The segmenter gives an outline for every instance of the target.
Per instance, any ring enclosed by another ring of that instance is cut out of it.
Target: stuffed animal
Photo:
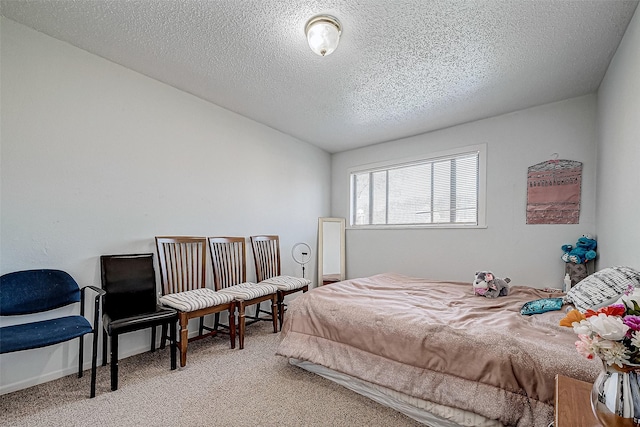
[[[492,272],[488,271],[479,271],[475,273],[475,278],[473,285],[474,294],[484,296],[488,298],[494,298],[508,295],[510,287],[511,278],[496,278]]]
[[[570,262],[578,264],[581,264],[593,259],[596,258],[596,253],[597,241],[588,234],[583,234],[578,240],[575,247],[571,245],[564,245],[560,248],[563,250],[562,260],[568,263]]]

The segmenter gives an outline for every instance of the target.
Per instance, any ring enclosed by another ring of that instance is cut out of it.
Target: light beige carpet
[[[0,425],[9,426],[219,426],[420,426],[418,422],[318,376],[289,364],[285,358],[274,355],[281,335],[274,334],[268,321],[248,326],[244,350],[230,349],[228,337],[224,336],[197,341],[189,344],[187,366],[174,371],[169,370],[169,348],[130,357],[120,361],[119,390],[110,392],[109,366],[99,367],[95,399],[89,399],[89,371],[80,379],[73,375],[23,390],[0,396]]]

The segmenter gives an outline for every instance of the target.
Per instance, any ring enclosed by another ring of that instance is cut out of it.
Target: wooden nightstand
[[[601,425],[592,413],[590,398],[592,384],[557,374],[555,388],[555,427],[601,427]]]

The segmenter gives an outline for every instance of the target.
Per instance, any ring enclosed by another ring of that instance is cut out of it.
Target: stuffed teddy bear
[[[511,278],[496,278],[492,272],[488,271],[479,271],[475,273],[473,285],[474,294],[487,297],[488,298],[494,298],[508,295],[510,288]]]
[[[581,264],[593,259],[596,258],[596,253],[597,241],[588,234],[583,234],[578,240],[575,247],[571,245],[564,245],[560,248],[563,250],[562,260],[568,263],[570,262],[578,264]]]

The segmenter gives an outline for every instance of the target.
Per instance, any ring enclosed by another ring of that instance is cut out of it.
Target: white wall
[[[561,245],[574,242],[583,233],[595,234],[596,126],[596,96],[590,95],[495,117],[413,137],[332,155],[332,216],[349,218],[349,167],[391,159],[401,159],[481,143],[487,143],[487,229],[347,230],[347,277],[352,278],[390,271],[434,279],[472,281],[475,270],[490,270],[500,277],[510,277],[514,284],[561,287],[564,274]],[[550,159],[553,153],[558,153],[560,158],[583,161],[582,196],[580,222],[576,225],[526,225],[527,167]]]
[[[597,230],[599,238],[600,268],[617,265],[627,265],[640,269],[640,252],[638,245],[640,238],[640,7],[632,19],[605,76],[598,93],[598,118],[599,130],[597,188]]]
[[[283,268],[285,274],[301,274],[300,268],[291,258],[291,247],[300,240],[316,248],[317,217],[329,215],[330,156],[326,152],[180,91],[6,19],[1,19],[1,176],[0,273],[35,268],[58,268],[69,272],[81,285],[100,284],[98,259],[101,254],[155,252],[154,235],[227,235],[280,234]],[[4,393],[74,372],[77,361],[77,342],[0,356],[0,393]],[[121,339],[121,354],[126,356],[147,349],[149,332],[128,334]],[[37,319],[41,316],[0,318],[2,325]],[[256,278],[249,248],[248,279]],[[307,267],[310,277],[315,277],[315,256]],[[87,350],[84,361],[91,361]]]

